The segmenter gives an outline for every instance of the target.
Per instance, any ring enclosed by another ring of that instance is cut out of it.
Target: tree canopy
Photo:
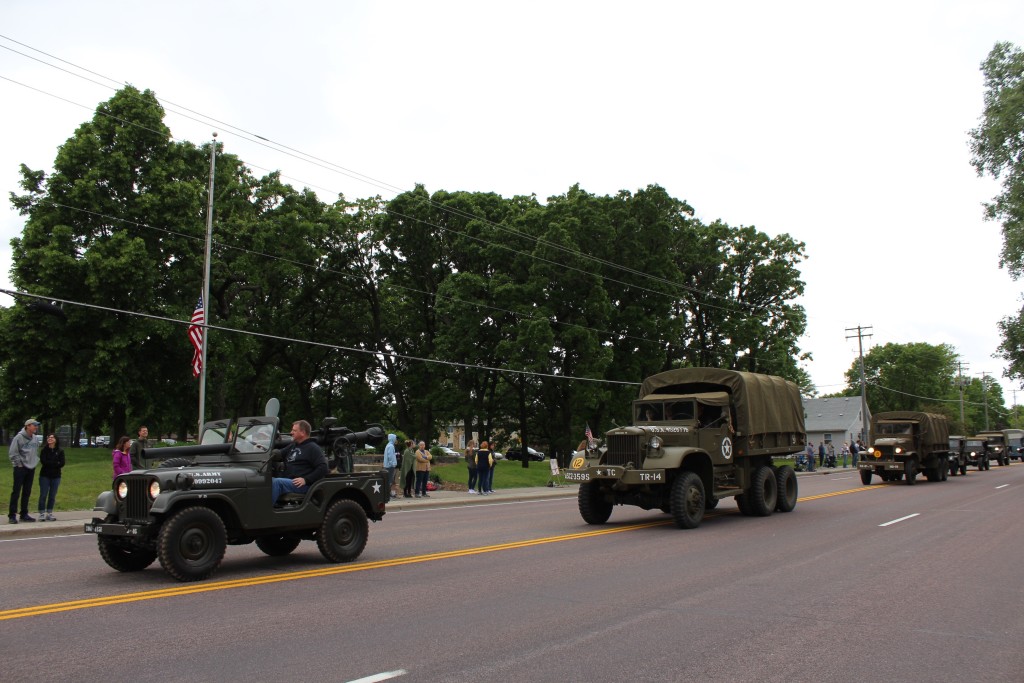
[[[274,173],[258,178],[236,157],[217,148],[214,208],[208,371],[208,416],[257,414],[267,397],[280,396],[286,417],[316,420],[330,414],[354,428],[376,420],[428,442],[442,425],[461,423],[485,438],[514,433],[563,453],[574,448],[588,423],[596,432],[628,418],[639,380],[673,366],[704,365],[778,374],[806,385],[809,379],[798,365],[807,316],[795,300],[804,289],[798,268],[805,256],[803,243],[786,234],[771,237],[753,227],[701,222],[690,205],[656,185],[601,197],[576,186],[541,203],[536,197],[414,188],[389,200],[374,197],[325,203],[309,190],[296,190]],[[12,279],[18,291],[65,302],[62,316],[40,315],[35,300],[19,297],[13,307],[0,310],[0,415],[9,423],[29,413],[119,435],[145,421],[154,433],[187,432],[194,426],[196,398],[185,325],[201,289],[210,147],[173,140],[155,94],[127,86],[98,108],[57,151],[52,175],[22,166],[21,190],[10,199],[26,219],[22,235],[13,241]]]

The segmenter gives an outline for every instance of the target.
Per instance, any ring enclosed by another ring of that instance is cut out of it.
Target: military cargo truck
[[[706,510],[713,509],[721,498],[733,497],[743,515],[763,516],[793,510],[797,501],[797,478],[792,466],[775,467],[772,456],[789,456],[804,449],[806,441],[803,409],[797,385],[779,377],[713,368],[688,368],[666,371],[645,379],[634,402],[632,425],[607,431],[604,450],[590,449],[576,456],[566,471],[565,479],[579,482],[578,507],[583,520],[590,524],[605,524],[615,505],[634,505],[646,510],[658,509],[670,514],[679,528],[695,528],[701,523]]]
[[[979,471],[990,469],[990,466],[987,449],[987,443],[985,439],[978,437],[967,437],[964,441],[964,456],[968,465],[976,466]]]
[[[1006,437],[1008,448],[1009,459],[1024,460],[1024,430],[1018,429],[1005,429],[1001,430]]]
[[[914,485],[918,473],[923,472],[930,481],[945,481],[948,476],[949,458],[949,445],[948,422],[944,415],[913,411],[880,412],[872,416],[870,439],[871,443],[858,464],[863,485],[870,485],[873,473],[885,481],[905,480],[908,485]]]
[[[1009,445],[1007,435],[1001,431],[986,431],[976,434],[977,438],[986,439],[989,461],[995,461],[999,466],[1008,466],[1010,461]]]

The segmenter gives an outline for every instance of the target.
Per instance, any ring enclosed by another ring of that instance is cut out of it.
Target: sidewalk
[[[393,499],[387,506],[387,513],[429,508],[501,503],[576,497],[578,488],[575,484],[556,487],[537,487],[500,489],[489,495],[470,494],[466,491],[452,491],[440,490],[430,492],[427,498]],[[83,533],[83,525],[93,520],[93,510],[61,511],[54,512],[57,522],[21,522],[12,525],[5,521],[0,522],[0,541],[11,538],[56,536]],[[37,517],[33,511],[32,516]]]

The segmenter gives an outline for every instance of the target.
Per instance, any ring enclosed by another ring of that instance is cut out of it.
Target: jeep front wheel
[[[118,540],[98,536],[98,547],[102,558],[109,566],[120,572],[134,572],[143,570],[152,564],[158,554],[152,550],[126,544]]]
[[[703,518],[705,510],[705,492],[703,483],[698,475],[693,472],[685,472],[674,480],[671,495],[671,513],[677,527],[685,529],[692,529],[699,526]]]
[[[158,548],[160,563],[169,574],[179,581],[194,581],[206,578],[215,572],[223,559],[226,547],[226,531],[222,520],[213,510],[197,506],[183,509],[171,516],[162,526],[158,539]]]
[[[364,549],[368,539],[368,521],[365,511],[357,502],[345,499],[336,501],[328,509],[324,517],[317,539],[318,547],[325,558],[332,562],[348,562],[356,559]]]
[[[281,535],[275,535],[273,536],[264,536],[255,538],[255,543],[260,550],[267,555],[274,557],[285,556],[293,552],[300,542],[300,539],[293,536]]]
[[[606,501],[597,486],[592,482],[585,482],[580,484],[578,491],[578,507],[581,517],[587,524],[596,525],[604,524],[610,517],[612,510],[612,504]]]

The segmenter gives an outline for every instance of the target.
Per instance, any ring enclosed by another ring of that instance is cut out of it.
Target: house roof
[[[823,398],[811,398],[801,397],[805,413],[806,432],[845,431],[857,431],[861,425],[861,399],[858,395],[853,397]]]

